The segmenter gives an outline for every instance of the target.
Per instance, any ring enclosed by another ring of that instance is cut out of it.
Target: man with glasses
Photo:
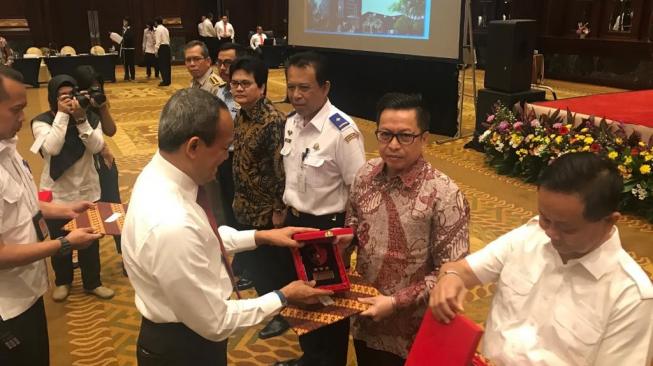
[[[294,54],[286,65],[287,95],[295,111],[289,115],[285,125],[284,145],[281,151],[286,178],[284,201],[287,206],[286,225],[302,225],[324,229],[344,226],[345,209],[350,187],[356,173],[365,162],[365,150],[360,132],[352,119],[329,102],[328,95],[331,86],[327,77],[326,62],[322,56],[312,52]],[[344,366],[347,361],[349,319],[345,319],[299,337],[300,345],[304,353],[300,360],[288,361],[280,365],[315,365]],[[279,259],[279,269],[290,279],[296,278],[290,252],[285,250],[285,256]]]
[[[200,41],[195,40],[187,43],[184,48],[185,65],[192,78],[190,87],[204,90],[218,97],[219,88],[227,84],[218,75],[213,72],[212,63],[207,45]]]
[[[432,167],[422,156],[422,151],[427,142],[427,131],[430,117],[421,104],[421,96],[390,93],[382,97],[377,108],[377,138],[380,157],[368,161],[357,174],[352,185],[347,210],[346,226],[353,227],[357,240],[357,272],[381,292],[379,296],[363,299],[370,307],[353,320],[352,330],[358,365],[403,365],[427,307],[429,290],[433,285],[441,264],[463,258],[469,251],[469,207],[461,191],[450,178]],[[340,243],[352,242],[350,237]]]

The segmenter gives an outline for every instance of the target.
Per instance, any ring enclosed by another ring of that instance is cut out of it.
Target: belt
[[[339,215],[345,213],[343,212],[339,212],[322,215],[315,215],[308,213],[302,212],[291,206],[288,206],[288,211],[294,216],[298,218],[304,216],[321,218],[326,217],[334,217],[334,220],[337,215]]]

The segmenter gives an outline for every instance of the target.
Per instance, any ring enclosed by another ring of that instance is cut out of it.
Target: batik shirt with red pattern
[[[358,173],[351,188],[347,212],[346,224],[354,228],[358,240],[357,271],[383,294],[395,297],[397,306],[395,313],[379,322],[360,316],[354,319],[352,331],[354,338],[365,341],[368,347],[393,353],[406,358],[427,307],[429,290],[433,285],[442,263],[459,260],[469,254],[469,206],[458,186],[447,176],[435,169],[421,157],[412,167],[398,176],[390,177],[385,173],[383,160],[379,158],[368,161]]]

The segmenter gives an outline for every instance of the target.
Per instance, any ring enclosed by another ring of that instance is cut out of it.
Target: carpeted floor
[[[48,317],[52,366],[85,365],[135,365],[135,345],[140,319],[133,302],[133,291],[127,278],[122,276],[120,261],[111,238],[104,238],[101,243],[102,277],[104,284],[116,290],[116,296],[110,301],[101,301],[83,294],[78,274],[70,297],[66,303],[53,303],[46,294],[46,309]],[[493,239],[526,221],[535,213],[535,188],[518,180],[497,175],[485,165],[482,154],[461,148],[468,138],[439,145],[433,143],[426,149],[425,156],[434,166],[452,177],[460,186],[470,203],[472,211],[471,238],[472,250],[477,250]],[[168,88],[158,88],[155,81],[122,82],[106,86],[113,113],[119,127],[115,137],[107,140],[115,155],[120,172],[120,186],[123,200],[128,202],[133,181],[155,151],[158,116],[163,104],[174,91],[188,85],[188,75],[183,67],[174,67],[173,72],[173,85]],[[257,339],[258,327],[236,335],[229,340],[229,363],[236,365],[271,365],[274,361],[291,358],[299,354],[296,337],[290,334],[264,341]],[[619,224],[625,247],[651,276],[653,272],[653,243],[651,239],[653,225],[634,217],[625,217]],[[484,321],[494,288],[490,286],[474,289],[468,296],[467,315],[479,323]],[[546,81],[555,88],[560,98],[619,91],[615,89],[564,82]],[[19,150],[30,163],[38,182],[42,168],[41,158],[27,151],[33,140],[27,122],[20,134]],[[47,109],[47,89],[43,87],[28,90],[27,120]],[[268,95],[274,101],[283,101],[285,84],[282,70],[271,70]],[[373,133],[375,126],[372,122],[356,119],[364,135],[368,159],[377,155]],[[474,115],[471,99],[467,98],[464,110],[464,134],[469,134],[473,128]],[[279,103],[280,110],[288,111],[291,106]],[[350,365],[355,365],[355,358],[350,351]],[[481,86],[483,77],[481,72],[476,78]],[[431,136],[432,141],[445,139],[441,136]],[[139,67],[137,74],[141,78],[144,73]],[[248,296],[255,296],[250,290]]]

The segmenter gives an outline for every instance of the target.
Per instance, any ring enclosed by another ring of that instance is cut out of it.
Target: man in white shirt
[[[24,109],[27,103],[25,87],[22,83],[22,75],[8,67],[0,66],[0,289],[0,365],[28,365],[49,366],[49,352],[47,326],[42,296],[48,288],[45,258],[76,249],[82,249],[102,236],[88,228],[75,230],[64,237],[53,239],[49,237],[46,226],[42,223],[43,217],[71,219],[88,208],[92,202],[79,202],[69,205],[39,202],[36,188],[29,168],[16,149],[17,141],[16,133],[20,130],[24,121]]]
[[[462,303],[467,289],[491,282],[497,282],[496,291],[487,321],[482,353],[496,365],[616,365],[649,366],[653,355],[653,285],[644,271],[622,248],[616,223],[620,216],[617,209],[623,186],[622,178],[614,166],[592,153],[573,153],[562,156],[547,168],[540,179],[538,193],[538,216],[462,260],[442,265],[437,285],[430,292],[430,306],[437,319],[447,322],[464,309]]]
[[[194,40],[187,43],[184,47],[184,57],[185,65],[192,78],[190,87],[199,88],[217,96],[220,87],[226,84],[213,69],[207,45],[200,41]]]
[[[286,64],[287,96],[295,110],[287,117],[284,134],[284,144],[281,150],[286,179],[283,201],[288,206],[285,224],[290,225],[315,227],[325,229],[344,226],[346,204],[349,196],[349,189],[357,172],[365,162],[365,152],[362,137],[354,121],[329,102],[328,95],[331,84],[327,77],[326,61],[323,56],[312,52],[294,54]],[[304,353],[301,359],[288,361],[280,365],[305,365],[344,366],[347,361],[349,319],[348,318],[299,337],[300,345]],[[280,271],[285,271],[286,280],[296,278],[290,252],[279,257]],[[271,328],[275,324],[271,322],[267,328]],[[269,330],[264,328],[261,333]]]
[[[251,36],[250,41],[250,48],[254,51],[258,53],[262,53],[262,49],[261,47],[264,43],[265,39],[267,39],[267,36],[264,32],[263,34],[263,30],[262,26],[257,26],[256,31],[257,32]]]
[[[255,249],[256,245],[267,244],[292,247],[299,244],[290,238],[295,233],[311,229],[293,227],[266,231],[238,231],[226,226],[217,227],[209,204],[210,200],[202,186],[214,179],[218,165],[227,157],[227,149],[233,138],[233,121],[224,103],[207,92],[193,88],[181,90],[174,94],[163,109],[159,125],[159,150],[139,176],[134,187],[122,234],[125,265],[136,294],[136,306],[143,318],[137,349],[138,365],[227,365],[226,348],[227,338],[236,331],[255,325],[278,313],[287,302],[316,302],[318,296],[328,295],[332,292],[313,288],[313,284],[295,281],[284,287],[257,298],[244,300],[229,300],[233,287],[233,277],[226,253]]]
[[[214,27],[213,20],[213,14],[209,12],[203,21],[203,26],[205,37],[203,40],[208,48],[211,61],[211,64],[214,64],[216,60],[218,45],[219,47],[219,42],[216,31]]]
[[[171,83],[171,57],[170,38],[168,29],[164,26],[162,17],[157,17],[155,20],[155,51],[162,80],[159,84],[159,86],[169,86]]]
[[[235,42],[235,32],[234,28],[231,23],[230,24],[227,15],[223,15],[220,21],[216,23],[215,28],[216,33],[218,38],[220,42],[224,43],[225,42]]]
[[[35,141],[31,151],[40,153],[45,161],[41,177],[40,189],[52,191],[53,202],[70,203],[81,200],[95,202],[101,198],[101,190],[98,172],[95,167],[94,154],[100,153],[104,146],[102,126],[98,115],[81,107],[73,92],[77,87],[77,83],[71,76],[61,74],[52,78],[48,84],[48,92],[49,110],[35,117],[32,121],[32,130]],[[88,248],[78,251],[84,290],[103,299],[111,298],[114,294],[113,290],[103,286],[100,277],[101,267],[99,255],[99,242],[95,241]],[[52,294],[53,301],[63,301],[68,296],[74,275],[72,260],[71,254],[52,258],[52,264],[55,274],[55,289]],[[68,220],[47,220],[49,231],[54,237],[64,235],[62,228]]]

